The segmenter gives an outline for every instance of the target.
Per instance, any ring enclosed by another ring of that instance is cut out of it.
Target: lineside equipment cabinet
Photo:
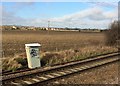
[[[41,67],[40,58],[40,52],[39,54],[40,50],[39,52],[39,47],[41,47],[41,45],[37,43],[33,43],[29,44],[25,44],[26,52],[27,57],[28,67],[31,68]]]

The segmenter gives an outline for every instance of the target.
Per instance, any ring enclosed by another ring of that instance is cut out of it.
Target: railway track
[[[0,74],[4,75],[8,75],[17,73],[29,71],[34,70],[37,68],[33,69],[30,69],[26,66],[22,68],[19,68],[15,71],[9,70],[0,72]],[[118,53],[117,52],[113,52],[111,53],[107,53],[100,55],[88,57],[90,58],[94,58],[105,55],[114,53]],[[77,61],[73,61],[59,64],[52,65],[50,66],[61,65],[68,64],[72,62],[76,62],[79,61],[78,59]],[[43,69],[44,69],[44,67],[40,67]],[[81,59],[84,60],[85,60],[85,59]],[[87,59],[89,58],[85,58]]]
[[[3,86],[7,86],[9,85],[16,86],[31,85],[32,85],[43,83],[52,79],[54,79],[68,75],[78,72],[79,72],[93,68],[98,67],[102,65],[103,65],[114,62],[119,61],[120,52],[116,52],[114,53],[107,54],[100,56],[98,56],[94,58],[84,59],[86,60],[77,61],[61,65],[58,65],[50,67],[40,68],[24,71],[15,73],[7,74],[3,74],[2,78],[2,82]]]

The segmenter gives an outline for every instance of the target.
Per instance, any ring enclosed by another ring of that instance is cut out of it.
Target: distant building
[[[16,30],[18,28],[16,26],[12,26],[12,29]]]

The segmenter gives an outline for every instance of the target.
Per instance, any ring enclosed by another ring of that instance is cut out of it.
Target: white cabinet
[[[25,44],[26,52],[28,64],[28,67],[31,68],[41,67],[40,58],[40,52],[39,54],[40,51],[39,50],[41,45],[37,43],[34,43],[30,44]]]

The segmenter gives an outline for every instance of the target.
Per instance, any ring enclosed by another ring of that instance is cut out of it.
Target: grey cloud
[[[109,24],[112,19],[114,19],[114,21],[117,17],[117,11],[105,11],[100,8],[96,7],[97,8],[92,8],[81,11],[73,14],[62,16],[64,17],[55,18],[51,18],[51,21],[55,22],[59,22],[64,24],[63,25],[65,24],[69,26],[69,25],[73,26],[71,25],[76,26],[91,26],[96,27],[100,26],[101,27],[105,27]]]
[[[31,19],[29,20],[30,19],[25,19],[19,16],[16,16],[16,13],[22,9],[25,9],[23,8],[30,6],[28,7],[33,7],[34,3],[35,2],[11,2],[16,4],[14,4],[14,5],[9,8],[13,9],[13,11],[8,11],[6,10],[7,8],[3,6],[2,5],[2,9],[1,13],[2,11],[1,15],[2,14],[1,18],[2,16],[1,21],[2,19],[2,24],[16,24],[20,25],[23,24],[21,25],[29,24],[28,21],[29,23]]]
[[[117,8],[118,7],[118,3],[116,2],[88,2],[97,6],[108,7],[112,7]]]
[[[30,6],[33,6],[35,2],[15,2],[15,5],[12,7],[19,8]]]
[[[14,12],[17,12],[21,10],[22,9],[26,8],[27,7],[31,8],[31,10],[34,9],[34,3],[36,2],[11,2],[15,4],[9,8],[13,9]]]
[[[28,20],[26,20],[20,17],[14,15],[16,14],[13,12],[7,12],[6,10],[2,10],[2,24],[18,24],[19,25],[24,23]]]
[[[117,17],[116,13],[117,14],[118,13],[110,12],[106,12],[99,8],[89,8],[91,9],[87,9],[76,13],[72,14],[57,18],[52,18],[51,21],[61,22],[65,21],[69,21],[67,22],[72,21],[77,21],[83,19],[87,19],[85,18],[92,20],[98,21],[101,20],[99,21],[110,19],[110,17],[113,18],[113,17]]]
[[[87,18],[91,20],[100,21],[107,19],[109,18],[107,18],[102,14],[91,14],[93,15],[88,15]]]
[[[48,18],[36,18],[32,19],[32,18],[27,19],[21,18],[23,17],[16,16],[14,12],[13,13],[11,12],[6,12],[6,10],[3,11],[3,15],[2,20],[3,24],[8,24],[23,25],[38,26],[45,27],[43,26],[47,27],[48,19],[50,22],[50,26],[53,27],[79,27],[83,28],[87,27],[96,28],[103,28],[107,27],[111,20],[112,19],[113,19],[117,18],[116,11],[115,12],[113,11],[105,11],[99,8],[90,8],[79,12],[67,15],[60,17],[52,18],[46,19]]]

